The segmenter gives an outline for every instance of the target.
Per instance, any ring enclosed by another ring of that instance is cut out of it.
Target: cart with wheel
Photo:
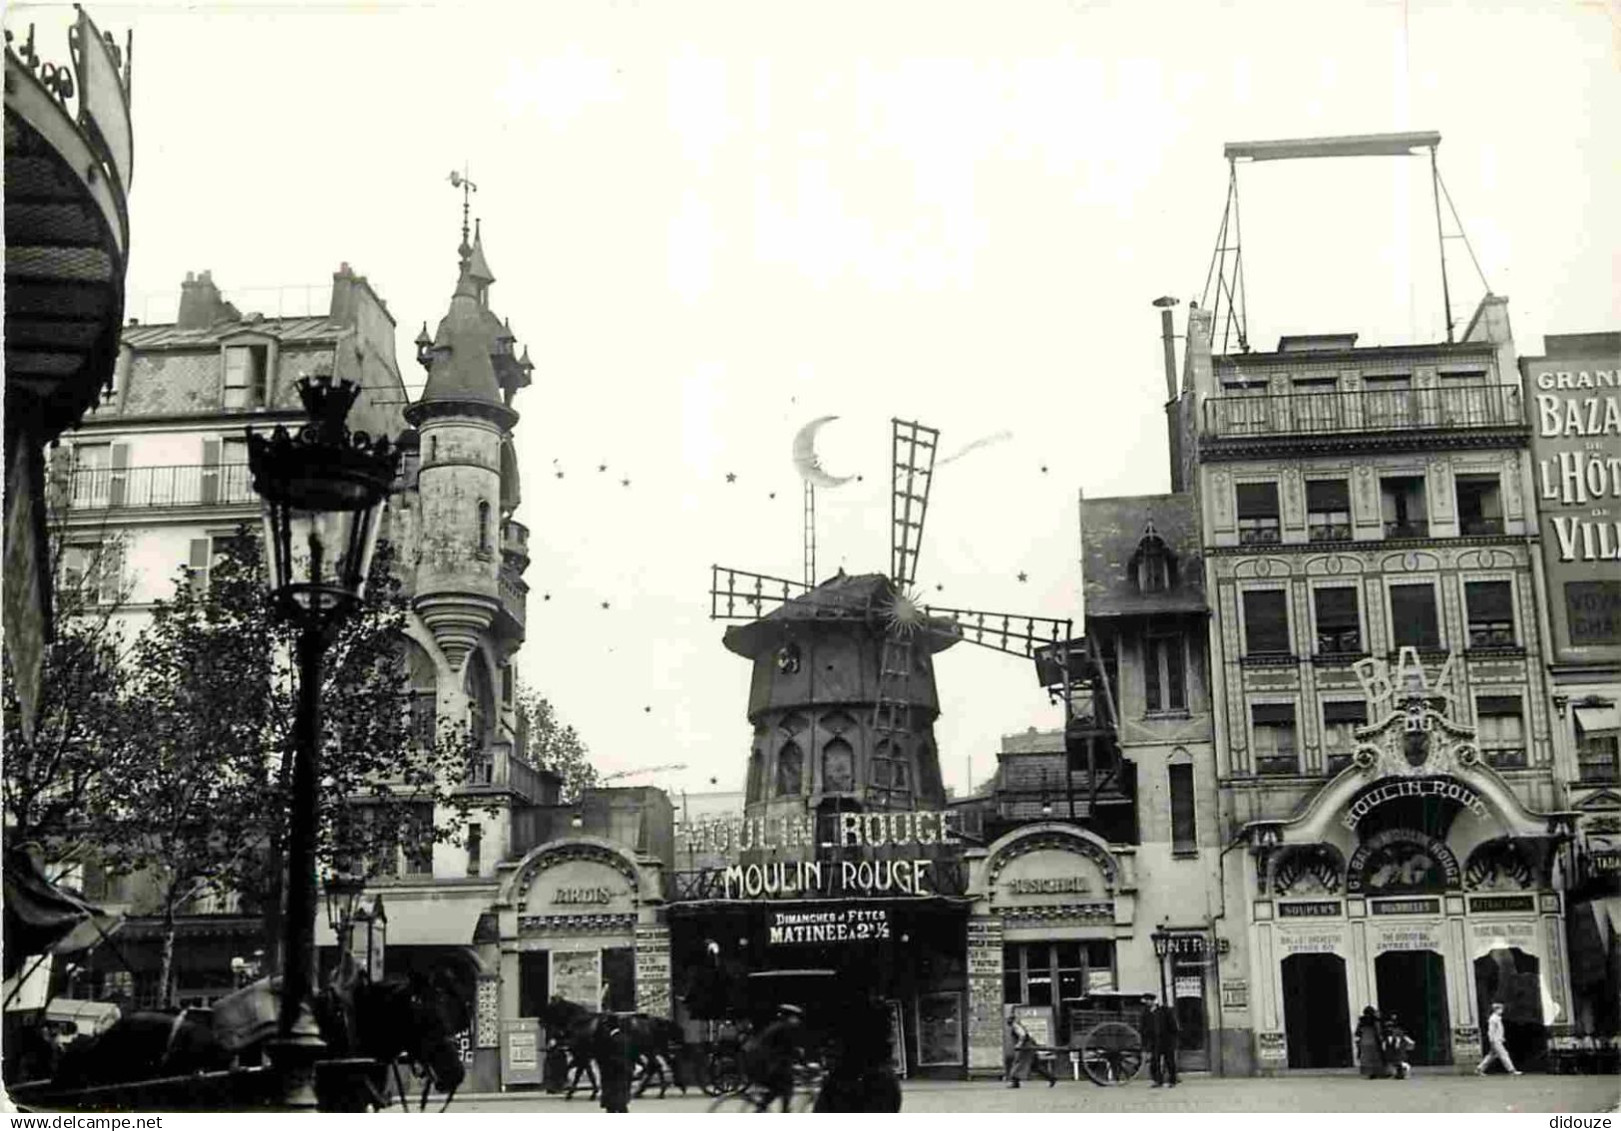
[[[1138,1074],[1146,1057],[1145,1044],[1147,1002],[1142,993],[1094,992],[1072,1003],[1069,1014],[1070,1052],[1082,1070],[1099,1086],[1124,1085]]]

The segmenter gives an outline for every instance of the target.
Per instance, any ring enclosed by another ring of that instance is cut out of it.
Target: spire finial
[[[465,164],[462,172],[452,170],[449,175],[449,182],[455,187],[462,188],[464,197],[460,252],[464,265],[471,253],[469,241],[470,194],[478,189],[477,185],[468,178]]]

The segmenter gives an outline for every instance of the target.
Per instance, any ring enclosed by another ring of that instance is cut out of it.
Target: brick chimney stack
[[[220,291],[212,280],[210,271],[205,270],[195,276],[189,271],[182,285],[182,292],[176,323],[180,329],[205,329],[221,319],[238,317],[234,307],[224,301]]]

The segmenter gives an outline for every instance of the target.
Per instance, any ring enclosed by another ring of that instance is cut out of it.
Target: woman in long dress
[[[1380,1018],[1374,1007],[1369,1006],[1364,1009],[1355,1031],[1357,1052],[1362,1075],[1369,1079],[1387,1077],[1387,1071],[1383,1054],[1383,1033]]]

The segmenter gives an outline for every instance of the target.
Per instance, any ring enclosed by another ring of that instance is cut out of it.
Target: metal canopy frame
[[[1212,311],[1212,326],[1221,325],[1221,352],[1225,354],[1234,335],[1240,352],[1250,352],[1247,318],[1247,295],[1244,282],[1237,163],[1351,157],[1409,157],[1429,153],[1447,344],[1453,344],[1456,321],[1453,315],[1445,252],[1447,239],[1462,239],[1488,296],[1492,293],[1438,170],[1437,152],[1442,136],[1436,131],[1412,132],[1226,143],[1222,152],[1229,165],[1229,183],[1223,214],[1200,302]],[[1449,235],[1442,225],[1441,200],[1445,199],[1456,231]]]

